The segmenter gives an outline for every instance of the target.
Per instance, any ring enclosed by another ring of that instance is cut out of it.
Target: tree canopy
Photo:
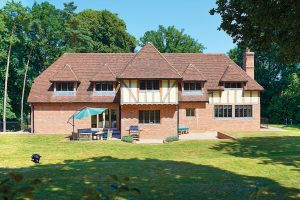
[[[261,113],[263,117],[269,118],[272,123],[283,123],[285,118],[292,119],[299,124],[300,120],[300,92],[299,88],[300,84],[300,64],[279,64],[278,65],[275,50],[273,54],[268,54],[260,52],[255,52],[255,79],[264,87],[265,91],[261,93]],[[233,60],[240,66],[242,66],[243,60],[243,52],[245,52],[245,49],[239,48],[234,48],[228,52],[228,56]]]
[[[153,44],[160,52],[165,53],[198,53],[202,52],[205,48],[203,45],[189,35],[185,34],[183,29],[179,30],[174,27],[175,26],[170,26],[166,28],[164,26],[160,25],[157,31],[151,30],[152,31],[147,31],[140,39],[139,45],[142,46],[146,44],[148,42],[152,42]]]
[[[23,89],[23,82],[25,81],[25,98],[26,100],[32,83],[35,78],[65,52],[133,52],[136,45],[136,39],[127,32],[125,22],[116,15],[106,10],[99,11],[93,10],[87,10],[77,13],[76,10],[77,6],[73,2],[65,3],[63,9],[59,9],[48,2],[39,3],[35,2],[32,7],[26,7],[19,3],[12,1],[8,1],[4,7],[0,9],[0,107],[0,112],[2,117],[3,109],[4,85],[9,45],[11,41],[11,52],[8,82],[6,119],[20,119],[21,98]],[[28,106],[25,100],[24,113],[28,114]],[[12,29],[15,24],[15,29],[12,36]],[[28,68],[27,76],[24,80],[25,73]]]
[[[275,50],[277,54],[277,61],[284,63],[300,63],[300,1],[295,0],[275,1],[267,0],[261,1],[243,0],[245,1],[235,0],[216,0],[217,7],[210,11],[211,15],[220,14],[222,21],[219,29],[222,29],[232,37],[234,42],[238,44],[241,47],[250,47],[254,50],[268,54]]]

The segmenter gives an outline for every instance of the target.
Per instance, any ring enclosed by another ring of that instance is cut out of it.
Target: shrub
[[[123,142],[132,143],[133,141],[133,137],[131,136],[123,136],[122,139]]]
[[[170,136],[166,138],[166,142],[170,143],[171,142],[178,141],[179,140],[178,136]]]

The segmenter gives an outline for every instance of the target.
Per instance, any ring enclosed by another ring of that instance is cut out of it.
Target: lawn
[[[231,141],[182,141],[161,145],[140,145],[129,144],[117,141],[70,142],[65,139],[66,135],[0,135],[0,177],[5,177],[8,172],[14,171],[24,175],[28,181],[35,178],[41,178],[43,183],[35,192],[35,199],[79,199],[88,188],[100,187],[106,191],[110,191],[108,175],[115,175],[120,178],[130,177],[130,186],[140,189],[141,194],[137,199],[300,199],[300,130],[299,127],[283,127],[287,132],[271,132],[231,133],[239,139]],[[29,160],[32,153],[38,153],[42,155],[41,164],[35,164]],[[124,197],[129,197],[126,192]]]

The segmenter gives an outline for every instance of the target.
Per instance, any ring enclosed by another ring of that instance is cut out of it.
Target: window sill
[[[76,96],[76,91],[55,91],[54,93],[53,91],[53,96]]]
[[[184,91],[182,92],[182,96],[202,96],[203,94],[204,93],[200,90],[198,91]]]
[[[93,91],[93,96],[115,96],[115,92],[113,91]]]

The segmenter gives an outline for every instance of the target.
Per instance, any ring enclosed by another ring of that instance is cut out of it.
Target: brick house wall
[[[107,108],[116,110],[118,116],[119,110],[119,104],[90,104],[92,103],[87,104],[79,103],[80,104],[70,103],[64,104],[33,104],[34,109],[32,109],[31,113],[32,119],[34,122],[34,133],[43,134],[53,134],[66,133],[70,134],[73,129],[72,125],[68,123],[69,117],[77,111],[86,106],[92,107],[96,107]],[[91,117],[81,120],[75,120],[75,130],[82,128],[91,128]],[[117,115],[117,125],[119,118]],[[72,124],[72,119],[70,121]],[[33,126],[33,121],[31,123]]]
[[[122,105],[121,108],[121,135],[123,136],[129,134],[128,131],[130,125],[138,125],[139,110],[160,110],[160,124],[141,124],[139,125],[142,130],[140,136],[141,139],[164,139],[169,136],[177,135],[177,116],[176,105]]]
[[[214,105],[206,103],[185,103],[181,102],[179,105],[179,123],[188,126],[190,129],[190,131],[258,131],[260,128],[260,104],[253,105],[253,119],[214,119]],[[195,117],[186,117],[186,108],[195,108]]]

